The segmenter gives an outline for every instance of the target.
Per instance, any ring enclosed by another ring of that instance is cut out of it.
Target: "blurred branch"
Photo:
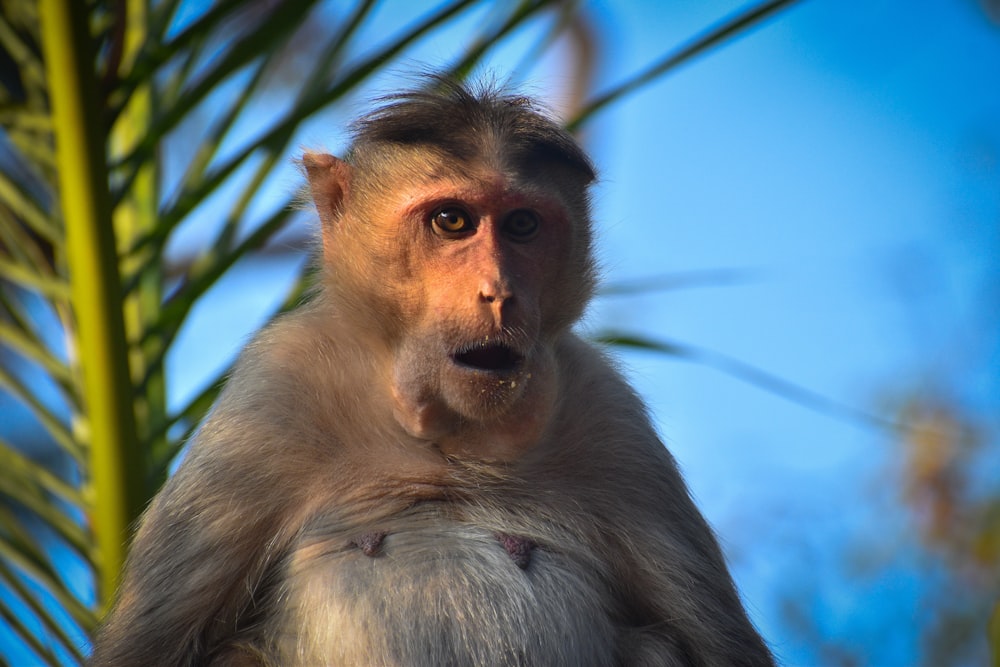
[[[41,641],[36,634],[11,607],[10,603],[5,600],[8,595],[14,598],[22,604],[29,605],[33,602],[33,596],[24,593],[21,587],[17,586],[13,581],[17,574],[5,575],[0,572],[0,581],[7,583],[7,590],[0,589],[5,594],[0,597],[0,617],[10,628],[14,633],[36,657],[44,661],[40,664],[51,665],[57,665],[58,661],[51,648]],[[5,661],[1,665],[7,667],[11,664]],[[8,569],[3,566],[0,561],[0,569]],[[4,659],[0,655],[0,660]]]
[[[460,79],[467,77],[470,73],[473,67],[489,49],[494,47],[499,40],[515,28],[521,25],[523,21],[542,9],[552,4],[551,0],[522,0],[503,22],[492,31],[480,34],[474,42],[467,48],[465,53],[456,64],[449,68],[448,75]]]
[[[7,174],[0,172],[0,200],[33,231],[46,241],[53,244],[59,243],[61,239],[61,232],[45,212],[24,188]]]
[[[32,555],[30,548],[17,548],[10,539],[0,540],[0,561],[9,563],[42,586],[71,617],[85,629],[90,630],[96,625],[94,614],[88,609],[61,583],[57,572],[45,561]],[[0,513],[0,525],[7,529],[12,528],[11,512],[4,507]],[[21,546],[32,547],[37,540],[25,531],[23,540],[19,540]]]
[[[688,61],[715,47],[788,5],[799,0],[770,0],[726,20],[677,50],[667,55],[643,71],[594,99],[566,124],[568,130],[575,131],[597,111],[659,77],[677,68]]]
[[[32,460],[19,451],[9,443],[0,438],[0,478],[8,477],[37,485],[42,490],[78,507],[83,506],[83,498],[80,490],[64,481],[46,467]]]
[[[680,343],[648,339],[620,332],[606,332],[592,338],[597,342],[614,346],[661,353],[683,360],[693,362],[710,367],[792,402],[829,416],[887,430],[899,430],[907,427],[899,423],[841,403],[819,393],[803,387],[754,366],[718,352]]]
[[[122,164],[131,165],[131,169],[145,162],[156,149],[159,140],[180,123],[204,98],[217,89],[224,80],[266,53],[273,52],[275,46],[288,37],[301,22],[302,18],[317,0],[289,0],[281,5],[281,11],[274,12],[269,20],[263,21],[249,34],[242,36],[238,42],[226,49],[225,53],[209,71],[203,73],[197,82],[190,89],[184,90],[179,98],[156,117],[145,139],[135,146],[135,150],[122,160]]]
[[[53,439],[61,447],[78,461],[83,459],[83,448],[73,437],[67,428],[22,380],[2,366],[0,366],[0,387],[9,391],[10,395],[23,402],[31,411],[40,424]]]
[[[599,297],[611,297],[647,294],[651,292],[684,289],[695,287],[714,287],[748,283],[759,278],[761,272],[748,269],[708,269],[683,272],[678,272],[657,276],[642,277],[637,279],[618,281],[600,286],[597,293]]]
[[[5,259],[1,254],[0,256],[0,277],[5,279],[26,289],[36,291],[44,296],[60,300],[66,300],[69,296],[69,287],[62,279],[37,272]]]
[[[1000,0],[979,0],[981,6],[990,21],[997,25],[1000,25]]]

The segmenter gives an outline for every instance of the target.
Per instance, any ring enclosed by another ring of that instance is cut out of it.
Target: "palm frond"
[[[567,124],[567,129],[576,130],[592,116],[605,107],[677,68],[709,50],[722,44],[764,19],[798,0],[768,0],[725,20],[676,50],[670,52],[654,63],[590,101]]]
[[[902,426],[886,418],[857,409],[735,358],[722,353],[688,344],[639,336],[630,333],[609,331],[598,334],[592,338],[596,342],[621,348],[658,353],[709,367],[775,395],[819,413],[825,414],[835,418],[891,431],[898,431]]]

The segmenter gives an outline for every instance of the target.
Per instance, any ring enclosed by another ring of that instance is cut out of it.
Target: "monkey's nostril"
[[[509,301],[513,296],[505,279],[485,281],[481,284],[479,291],[479,295],[482,301],[489,303]]]

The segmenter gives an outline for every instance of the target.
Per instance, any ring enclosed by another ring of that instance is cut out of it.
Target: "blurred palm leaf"
[[[446,69],[461,77],[475,70],[511,34],[532,25],[539,36],[528,62],[567,36],[577,50],[576,90],[585,90],[594,58],[583,16],[571,0],[523,0],[511,3],[447,0],[395,31],[371,30],[380,6],[372,0],[325,4],[312,0],[218,0],[211,4],[184,2],[42,0],[1,3],[0,24],[0,411],[0,641],[6,654],[59,665],[82,663],[88,636],[113,593],[128,529],[162,481],[179,448],[215,398],[223,373],[182,406],[168,410],[165,360],[196,305],[243,260],[270,247],[295,221],[294,195],[254,214],[260,194],[289,162],[306,123],[351,98],[388,68],[401,66],[412,47],[447,33]],[[581,101],[573,123],[577,126],[598,109],[789,3],[785,0],[739,16],[587,105]],[[196,249],[179,258],[166,247],[208,208],[213,221]],[[292,306],[304,291],[302,275],[281,306]]]

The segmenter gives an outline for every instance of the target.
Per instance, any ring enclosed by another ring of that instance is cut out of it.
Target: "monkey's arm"
[[[770,653],[748,618],[713,532],[694,504],[672,458],[660,440],[646,436],[641,443],[649,460],[633,470],[631,478],[637,482],[632,502],[635,513],[632,520],[650,527],[627,536],[621,546],[627,581],[633,582],[628,603],[637,623],[634,664],[646,664],[655,654],[655,646],[664,641],[687,659],[683,664],[758,667],[774,665]]]
[[[253,602],[254,594],[267,566],[281,548],[284,537],[276,532],[278,507],[268,507],[256,500],[267,483],[263,478],[253,482],[240,475],[247,471],[235,461],[207,460],[196,451],[152,504],[142,522],[131,551],[117,604],[98,636],[93,657],[94,665],[182,665],[209,664],[214,653],[239,635],[241,619]]]
[[[635,628],[630,665],[663,664],[656,659],[660,651],[683,656],[683,665],[766,667],[774,664],[770,652],[748,618],[717,541],[711,529],[694,505],[676,470],[664,471],[665,467],[650,461],[643,472],[635,470],[631,478],[638,482],[644,475],[648,483],[636,484],[635,489],[646,487],[647,492],[633,495],[634,522],[648,526],[646,530],[624,536],[618,547],[623,556],[620,565],[626,586],[626,604]],[[663,448],[658,441],[652,446]]]
[[[284,387],[261,354],[250,354],[254,362],[241,364],[177,471],[145,513],[131,549],[117,602],[96,639],[92,661],[94,665],[138,666],[209,664],[218,651],[238,640],[267,568],[280,556],[295,528],[294,518],[308,503],[300,491],[306,484],[301,475],[316,466],[300,465],[290,447],[308,436],[295,421],[296,409],[294,388]]]
[[[574,417],[563,426],[569,442],[583,443],[585,451],[567,452],[561,466],[573,466],[578,488],[603,489],[611,479],[618,480],[615,497],[587,501],[601,525],[607,560],[616,579],[628,625],[634,629],[624,664],[661,665],[773,666],[772,655],[748,619],[713,532],[696,507],[672,457],[655,432],[643,403],[610,364],[573,363],[593,357],[591,351],[571,348],[564,358],[567,395],[572,397],[568,405],[614,406],[603,410],[574,411]]]

